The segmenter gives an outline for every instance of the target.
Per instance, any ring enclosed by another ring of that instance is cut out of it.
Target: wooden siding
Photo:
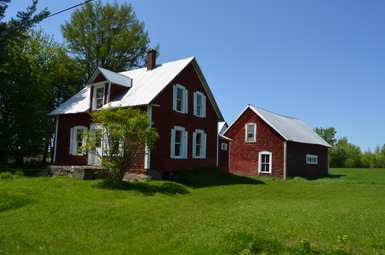
[[[183,168],[187,170],[191,170],[198,167],[216,167],[217,139],[217,116],[215,111],[209,100],[206,100],[206,118],[197,117],[193,113],[193,93],[197,91],[204,93],[207,96],[191,62],[153,101],[152,103],[161,105],[158,107],[153,107],[152,112],[152,119],[160,137],[156,144],[156,150],[151,152],[151,158],[150,169],[158,171],[167,172],[176,171]],[[187,159],[178,159],[170,158],[171,136],[171,131],[176,126],[184,127],[188,134],[188,154]],[[185,86],[188,91],[188,114],[183,114],[173,110],[173,85],[178,84]],[[206,158],[202,159],[192,158],[193,133],[197,129],[204,130],[207,136],[206,147]]]

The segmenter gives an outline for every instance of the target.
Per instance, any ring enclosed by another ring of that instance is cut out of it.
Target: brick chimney
[[[147,70],[153,70],[151,69],[155,68],[156,62],[156,51],[153,49],[149,49],[147,52],[148,56],[147,63]]]

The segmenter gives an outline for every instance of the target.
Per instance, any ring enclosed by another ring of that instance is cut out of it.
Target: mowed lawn
[[[186,174],[178,180],[182,183],[163,181],[153,181],[142,183],[131,183],[124,189],[103,189],[98,187],[98,181],[86,181],[68,178],[24,177],[11,180],[0,180],[0,254],[228,254],[236,250],[233,246],[250,241],[253,237],[282,246],[282,254],[301,254],[300,250],[292,250],[305,240],[315,249],[331,250],[337,246],[337,236],[348,236],[345,247],[348,254],[385,254],[385,169],[332,169],[329,178],[310,180],[299,178],[284,181],[277,179],[251,178],[220,173],[213,171],[202,171]],[[266,250],[265,254],[273,254]]]

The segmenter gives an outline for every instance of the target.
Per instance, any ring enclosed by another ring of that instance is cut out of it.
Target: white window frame
[[[192,154],[192,158],[206,158],[206,152],[207,136],[204,130],[196,129],[194,133],[193,131],[193,141]],[[201,142],[200,147],[201,145],[201,155],[197,155],[197,149],[196,151],[197,146],[196,139],[199,134],[201,137]]]
[[[221,150],[223,150],[227,151],[228,149],[227,143],[221,143]]]
[[[268,151],[262,151],[260,152],[259,153],[259,165],[258,163],[259,167],[258,171],[261,175],[261,173],[266,174],[270,174],[272,171],[272,153]],[[262,162],[262,159],[263,155],[268,155],[269,157],[269,163],[268,161],[269,166],[269,170],[267,171],[262,171],[262,165],[266,162]]]
[[[180,113],[187,114],[188,112],[188,90],[183,86],[179,84],[175,84],[177,85],[173,85],[173,110]],[[180,89],[181,89],[183,94],[182,97],[182,99],[181,110],[178,110],[177,107],[177,90]]]
[[[256,142],[256,137],[257,135],[256,130],[257,124],[255,123],[247,123],[245,126],[245,142],[251,143],[252,142]],[[249,126],[253,126],[253,130],[254,136],[252,140],[248,140],[248,128]]]
[[[206,116],[206,96],[202,93],[198,91],[197,91],[195,92],[194,93],[194,115],[200,117],[205,118]],[[198,96],[202,97],[201,98],[201,103],[202,104],[198,105]],[[200,107],[200,112],[198,115],[198,107]]]
[[[69,154],[72,155],[77,156],[81,156],[86,154],[84,150],[81,154],[78,150],[79,148],[79,146],[77,144],[77,135],[78,131],[82,130],[83,132],[87,132],[88,128],[84,126],[75,126],[70,129],[70,139]],[[84,137],[82,140],[82,145],[84,145],[85,141]]]
[[[176,126],[173,127],[175,128],[171,130],[171,134],[170,153],[170,158],[179,159],[187,159],[188,149],[188,133],[185,129],[184,127]],[[175,154],[176,137],[176,133],[177,131],[181,132],[181,155],[177,156]]]
[[[318,164],[318,157],[317,155],[313,155],[307,154],[306,157],[306,163],[309,164]]]
[[[97,89],[102,88],[103,88],[103,96],[102,101],[104,106],[105,103],[105,84],[101,84],[103,85],[98,85],[94,86],[93,95],[93,99],[92,110],[99,110],[103,107],[97,108],[97,100],[102,98],[98,98],[96,97],[97,93],[96,94],[97,90]]]

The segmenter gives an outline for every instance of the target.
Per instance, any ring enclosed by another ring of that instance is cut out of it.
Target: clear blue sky
[[[151,40],[151,47],[160,44],[160,56],[156,63],[162,63],[195,56],[205,76],[226,121],[231,124],[244,109],[249,104],[280,114],[300,119],[310,127],[334,127],[337,131],[336,138],[347,137],[349,142],[359,146],[363,152],[369,148],[373,151],[377,145],[385,145],[385,1],[381,0],[271,0],[221,1],[199,0],[193,1],[167,0],[157,1],[135,0],[130,2],[140,21],[144,21]],[[72,10],[44,20],[40,25],[46,33],[53,35],[57,41],[62,41],[60,25],[69,20]],[[85,1],[83,0],[69,0],[63,1],[39,0],[39,10],[47,6],[52,14]],[[6,13],[7,17],[15,16],[17,10],[24,10],[33,0],[12,0]]]

